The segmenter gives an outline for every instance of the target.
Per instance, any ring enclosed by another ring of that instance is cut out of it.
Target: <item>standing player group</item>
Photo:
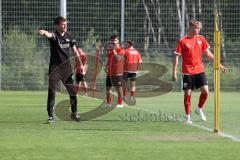
[[[126,99],[128,91],[128,78],[130,81],[130,92],[131,100],[135,100],[134,96],[136,88],[136,77],[137,71],[139,68],[139,66],[142,61],[139,51],[134,48],[133,46],[133,42],[130,40],[127,41],[127,47],[125,51],[120,45],[119,42],[119,37],[116,35],[112,35],[110,38],[110,42],[107,48],[106,47],[108,59],[106,69],[107,73],[106,82],[106,98],[107,100],[106,107],[113,107],[112,103],[111,90],[114,86],[118,96],[117,103],[117,108],[122,108],[123,106],[123,100],[127,100]]]
[[[48,119],[49,124],[54,122],[54,110],[55,96],[58,82],[62,81],[66,88],[69,94],[71,107],[71,118],[79,123],[80,118],[77,112],[77,100],[76,96],[83,85],[84,95],[87,95],[87,84],[85,78],[87,70],[87,57],[81,48],[76,48],[76,41],[71,34],[67,32],[67,20],[63,17],[59,16],[54,20],[55,30],[54,32],[49,32],[45,30],[39,29],[38,33],[43,36],[47,37],[50,43],[50,49],[51,53],[49,67],[49,84],[47,105]],[[206,117],[203,112],[203,108],[208,96],[208,83],[206,75],[204,71],[204,66],[202,60],[202,51],[209,60],[214,60],[214,56],[209,49],[209,45],[204,36],[198,34],[202,26],[201,22],[192,19],[189,23],[188,34],[180,39],[177,44],[175,52],[175,57],[173,63],[172,78],[173,82],[177,80],[177,73],[178,57],[182,55],[182,75],[184,95],[184,104],[186,116],[186,122],[190,124],[192,123],[191,114],[191,98],[192,90],[200,88],[201,94],[200,94],[198,106],[196,107],[195,112],[200,116],[203,121],[206,121]],[[117,108],[123,108],[123,100],[127,100],[129,96],[131,101],[135,101],[136,81],[137,72],[142,61],[139,51],[133,47],[133,42],[128,39],[126,48],[122,48],[119,42],[119,37],[116,35],[112,35],[106,49],[108,58],[106,68],[107,75],[106,80],[106,107],[114,107],[111,92],[113,86],[117,93]],[[74,89],[74,86],[72,77],[73,71],[69,59],[70,59],[70,50],[71,48],[76,59],[75,75],[77,84]],[[220,67],[223,72],[226,72],[226,68],[220,64]]]

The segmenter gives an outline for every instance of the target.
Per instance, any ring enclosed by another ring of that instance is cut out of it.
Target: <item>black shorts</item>
[[[124,76],[123,77],[126,82],[129,78],[130,81],[136,81],[136,73],[134,73],[124,72]]]
[[[76,81],[78,84],[81,80],[82,82],[86,81],[86,76],[85,75],[80,73],[76,73]]]
[[[118,86],[122,86],[122,84],[123,76],[121,75],[119,76],[107,76],[106,81],[106,85],[107,87]]]
[[[203,71],[202,73],[191,75],[183,75],[183,90],[192,90],[197,89],[205,85],[208,85],[208,83],[206,75]]]

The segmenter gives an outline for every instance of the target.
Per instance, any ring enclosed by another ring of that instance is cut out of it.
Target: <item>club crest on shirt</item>
[[[190,48],[191,47],[190,44],[186,43],[186,47]]]
[[[198,39],[197,43],[198,45],[202,45],[202,41],[199,41]]]

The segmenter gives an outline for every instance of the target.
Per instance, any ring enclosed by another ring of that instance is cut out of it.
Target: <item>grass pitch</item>
[[[167,159],[171,160],[180,159],[188,160],[193,159],[209,159],[213,160],[238,159],[240,147],[239,143],[216,135],[211,132],[187,125],[182,122],[180,117],[178,122],[170,119],[174,116],[183,114],[182,93],[171,93],[158,97],[137,99],[137,107],[127,107],[123,109],[115,109],[111,112],[94,120],[78,123],[71,121],[67,121],[57,120],[56,124],[50,125],[46,123],[47,117],[46,106],[47,92],[4,92],[0,92],[0,160],[10,160],[14,159],[21,160],[63,160],[67,159],[72,160],[78,159],[91,160],[96,159],[113,160],[129,159],[133,160],[146,159]],[[240,109],[239,106],[239,93],[221,93],[222,100],[221,105],[221,130],[237,137],[240,137],[239,118]],[[211,94],[204,110],[208,119],[205,123],[200,121],[199,117],[193,116],[195,124],[213,128],[213,95]],[[79,97],[79,111],[84,112],[90,110],[102,102],[99,100],[93,100],[90,98]],[[152,114],[160,114],[171,117],[169,119],[156,119]],[[56,104],[62,100],[69,98],[67,96],[58,94],[56,100]],[[193,106],[197,105],[198,98],[198,94],[194,93],[192,102]]]

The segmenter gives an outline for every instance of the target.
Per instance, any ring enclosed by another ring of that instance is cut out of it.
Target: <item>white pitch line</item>
[[[240,137],[237,137],[227,133],[223,132],[220,132],[216,134],[218,134],[218,135],[223,137],[228,138],[236,142],[240,142]],[[214,129],[210,128],[200,125],[193,123],[191,126],[199,128],[210,132],[213,132],[213,130]]]
[[[227,133],[223,132],[221,132],[217,133],[217,134],[222,137],[228,138],[235,142],[240,142],[240,137],[237,137]],[[211,132],[213,132],[213,130],[214,129],[210,128],[200,125],[194,123],[188,126],[191,126],[201,129]],[[129,107],[136,110],[141,110],[149,113],[160,114],[157,112],[153,112],[149,110],[144,109],[137,107]]]

